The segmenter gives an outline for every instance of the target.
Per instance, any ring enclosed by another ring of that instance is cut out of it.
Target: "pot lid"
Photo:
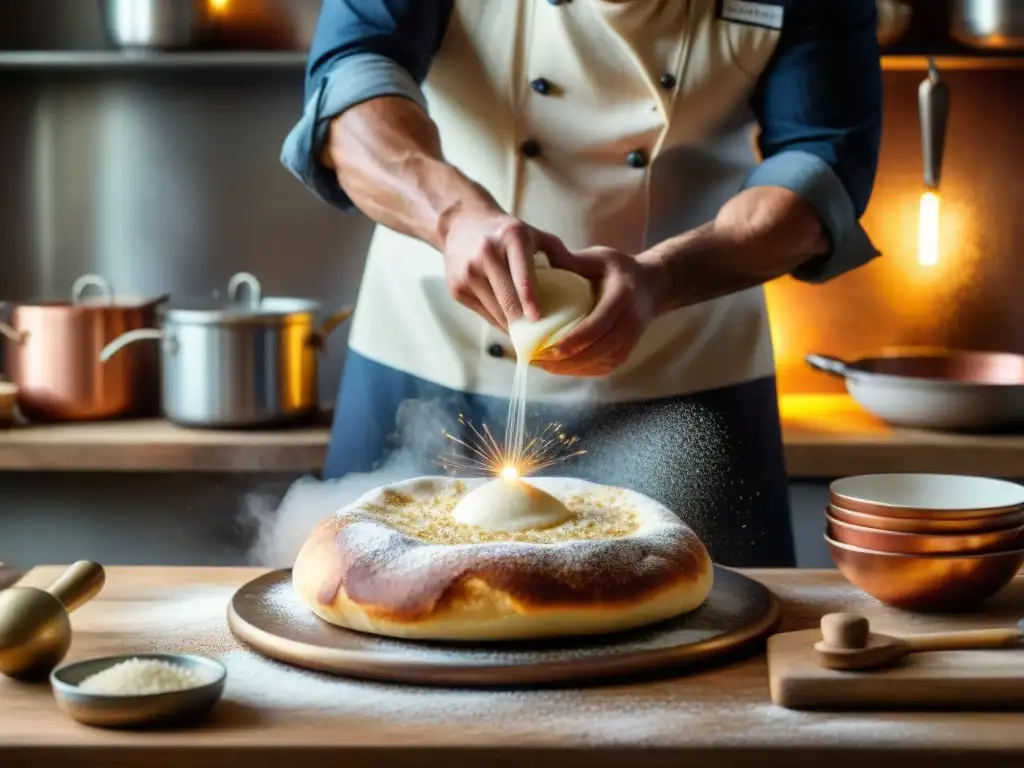
[[[315,313],[320,310],[320,303],[302,298],[275,297],[261,298],[258,303],[245,301],[232,301],[228,299],[199,299],[172,301],[166,311],[166,317],[174,322],[193,323],[209,323],[276,320],[281,320],[296,314]]]
[[[190,323],[259,322],[271,321],[280,322],[292,315],[319,312],[320,304],[309,299],[281,297],[263,297],[262,286],[256,277],[249,273],[242,272],[236,274],[229,280],[225,297],[202,298],[172,302],[167,310],[167,318],[173,322]]]

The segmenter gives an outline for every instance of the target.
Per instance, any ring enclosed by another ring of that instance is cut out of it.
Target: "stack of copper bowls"
[[[975,606],[1006,586],[1024,563],[1024,487],[1015,483],[981,477],[929,474],[878,474],[845,478],[831,483],[825,538],[838,569],[854,585],[885,604],[908,610],[929,611],[961,610]]]

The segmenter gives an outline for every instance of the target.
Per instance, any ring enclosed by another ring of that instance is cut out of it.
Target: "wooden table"
[[[71,722],[56,707],[46,686],[29,686],[0,679],[0,766],[81,766],[302,766],[388,766],[528,765],[532,768],[587,766],[811,766],[875,768],[921,764],[930,768],[1019,764],[1024,758],[1024,713],[856,714],[796,713],[773,706],[769,700],[765,659],[760,656],[676,679],[565,691],[470,692],[381,685],[313,675],[268,662],[239,647],[225,629],[225,607],[234,589],[257,574],[257,569],[153,568],[109,568],[107,585],[99,597],[74,615],[75,641],[68,659],[131,651],[191,651],[221,658],[230,669],[225,697],[207,725],[187,731],[137,733],[97,730]],[[784,630],[811,627],[823,613],[847,608],[868,614],[879,628],[916,630],[962,625],[969,619],[902,619],[855,592],[831,571],[754,571],[750,573],[774,589],[785,606]],[[1005,611],[1024,600],[1024,580],[1020,579],[999,598]],[[40,568],[29,572],[21,583],[45,586],[60,569]]]
[[[85,424],[61,424],[0,430],[0,470],[236,472],[308,473],[318,471],[322,465],[328,437],[327,425],[272,431],[227,431],[182,429],[159,419]],[[794,478],[831,478],[865,473],[903,471],[947,472],[1024,478],[1024,436],[967,436],[894,429],[868,415],[845,395],[792,395],[780,399],[785,454],[789,475]]]

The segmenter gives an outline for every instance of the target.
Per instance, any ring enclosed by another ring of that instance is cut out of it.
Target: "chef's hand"
[[[657,277],[652,268],[641,264],[632,256],[605,247],[596,247],[551,258],[552,266],[573,271],[591,280],[595,285],[597,299],[594,309],[561,342],[544,350],[535,362],[540,367],[552,373],[576,376],[604,376],[625,362],[655,315],[655,281]]]
[[[539,320],[540,311],[535,271],[534,256],[540,250],[553,260],[572,255],[557,237],[536,229],[500,210],[488,209],[456,214],[451,221],[444,240],[445,273],[450,292],[457,301],[476,312],[496,328],[505,331],[510,322],[524,315],[529,320]]]

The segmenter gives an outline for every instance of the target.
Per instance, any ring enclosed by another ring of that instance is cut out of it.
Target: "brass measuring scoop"
[[[72,633],[69,614],[95,596],[105,583],[104,569],[99,564],[88,561],[78,561],[73,564],[45,590],[32,587],[12,587],[0,592],[0,672],[9,677],[26,680],[44,679],[62,661],[71,645]]]

